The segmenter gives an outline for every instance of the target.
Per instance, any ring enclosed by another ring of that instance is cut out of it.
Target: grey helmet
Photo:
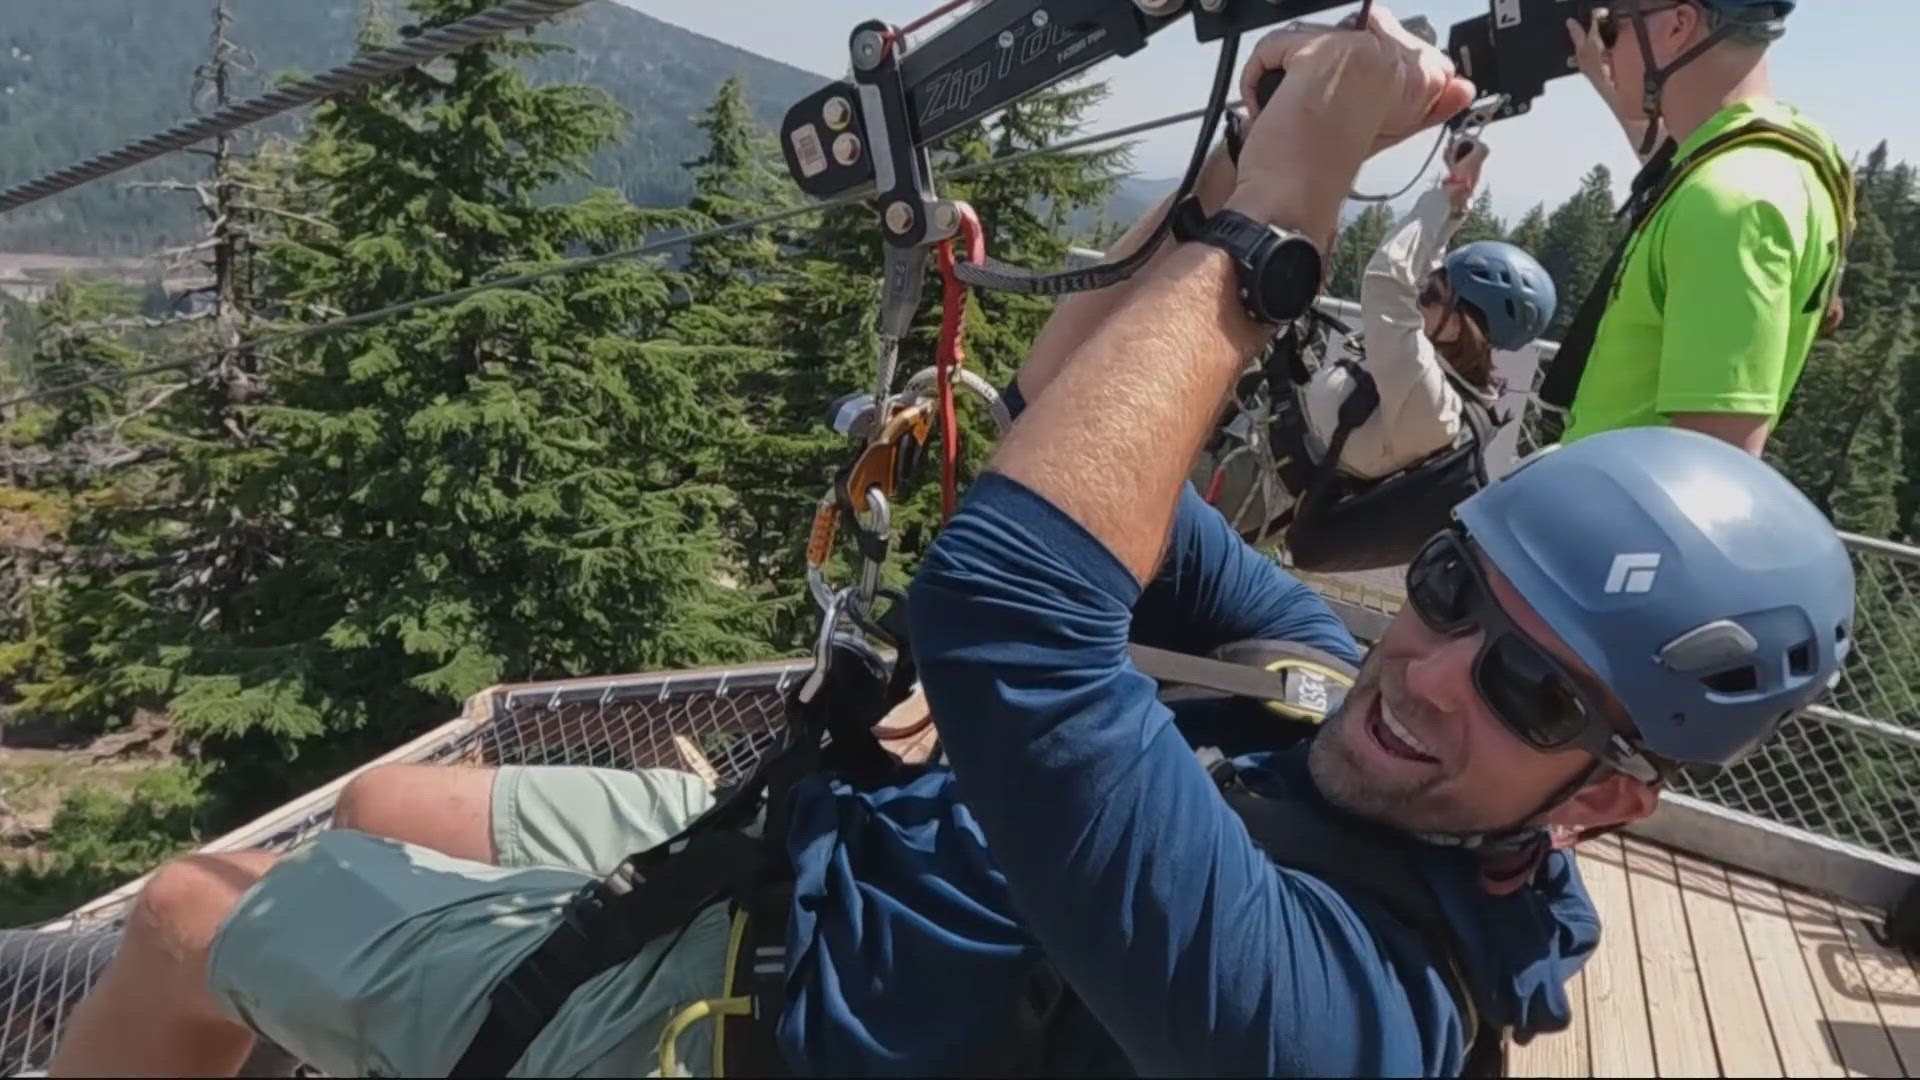
[[[1467,532],[1525,600],[1627,708],[1642,747],[1676,764],[1711,768],[1731,765],[1759,746],[1787,718],[1812,703],[1836,682],[1850,648],[1856,597],[1850,556],[1827,518],[1782,475],[1757,458],[1710,436],[1675,428],[1650,427],[1611,431],[1542,454],[1461,504],[1455,513]]]

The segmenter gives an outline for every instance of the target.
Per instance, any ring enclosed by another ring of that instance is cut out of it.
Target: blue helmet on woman
[[[1456,300],[1467,302],[1482,315],[1490,343],[1499,350],[1519,350],[1542,335],[1553,320],[1557,305],[1557,291],[1549,273],[1529,254],[1514,245],[1497,241],[1482,241],[1462,246],[1447,257],[1444,268]]]
[[[1851,559],[1830,521],[1796,488],[1766,463],[1716,438],[1681,429],[1650,427],[1612,431],[1542,454],[1458,506],[1458,520],[1487,559],[1623,706],[1634,729],[1628,741],[1671,764],[1712,768],[1729,766],[1759,746],[1783,722],[1833,687],[1850,649],[1856,595]]]

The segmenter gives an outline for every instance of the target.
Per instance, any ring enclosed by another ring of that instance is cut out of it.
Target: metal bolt
[[[1136,6],[1147,15],[1156,17],[1169,16],[1177,12],[1184,6],[1185,0],[1135,0]],[[1276,3],[1280,0],[1269,0]]]
[[[854,37],[852,51],[855,64],[862,70],[869,70],[879,65],[884,53],[884,40],[878,32],[871,30],[863,30]]]
[[[915,220],[915,210],[905,201],[896,201],[885,210],[885,223],[889,230],[896,234],[905,234],[912,230]]]
[[[1001,32],[998,37],[998,44],[1001,49],[1011,49],[1015,42],[1015,37],[1010,30]]]
[[[1226,6],[1227,0],[1200,0],[1200,6],[1205,12],[1217,14],[1224,10]]]
[[[837,137],[833,145],[833,153],[836,161],[842,166],[851,166],[859,159],[861,152],[861,142],[858,136],[851,132],[846,132]]]
[[[1050,18],[1047,12],[1043,9],[1034,11],[1031,17],[1032,25],[1037,29],[1043,29],[1049,24]]]
[[[959,227],[959,219],[957,211],[951,203],[942,203],[936,209],[934,217],[936,228],[942,233],[951,233]]]
[[[850,102],[845,97],[835,96],[827,101],[823,109],[823,118],[826,124],[831,130],[838,131],[845,129],[849,124],[852,113]]]

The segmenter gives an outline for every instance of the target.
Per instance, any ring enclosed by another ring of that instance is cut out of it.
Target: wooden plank
[[[1877,917],[1843,902],[1834,902],[1835,916],[1853,953],[1866,988],[1873,1000],[1889,1038],[1907,1076],[1920,1076],[1920,982],[1909,959],[1898,950],[1877,942],[1868,924],[1878,922]]]
[[[1844,934],[1829,902],[1791,889],[1781,889],[1781,897],[1806,961],[1828,1022],[1828,1029],[1849,1076],[1900,1077],[1905,1075]]]
[[[1673,850],[1680,891],[1723,1075],[1730,1077],[1772,1077],[1789,1075],[1781,1061],[1723,866]]]
[[[1595,1075],[1590,1062],[1585,974],[1580,971],[1565,985],[1571,1011],[1570,1025],[1565,1031],[1537,1037],[1524,1047],[1516,1044],[1509,1048],[1508,1076],[1519,1078],[1583,1078]]]
[[[1622,841],[1636,930],[1636,936],[1658,1075],[1665,1077],[1695,1077],[1720,1075],[1719,1059],[1672,857],[1666,849],[1628,836]]]
[[[1589,1027],[1589,1043],[1593,1076],[1653,1076],[1654,1054],[1639,961],[1633,905],[1618,837],[1607,835],[1582,846],[1581,870],[1592,900],[1600,916],[1602,929],[1599,945],[1585,967]]]
[[[1768,1021],[1785,1076],[1846,1076],[1838,1051],[1825,1025],[1826,1012],[1776,883],[1734,868],[1724,868]]]

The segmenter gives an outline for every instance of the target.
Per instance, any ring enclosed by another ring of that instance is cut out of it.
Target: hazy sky
[[[1806,0],[1791,21],[1791,34],[1774,49],[1776,91],[1821,120],[1848,151],[1863,153],[1883,137],[1897,156],[1920,161],[1920,112],[1913,104],[1920,86],[1914,58],[1920,35],[1920,0]],[[1557,201],[1571,192],[1579,177],[1598,161],[1612,166],[1622,191],[1635,166],[1624,138],[1582,78],[1553,82],[1528,116],[1500,123],[1487,133],[1493,153],[1486,175],[1500,213],[1516,215],[1539,200]],[[848,69],[847,37],[854,24],[876,17],[902,24],[937,5],[934,0],[620,0],[656,17],[808,70],[836,77]],[[1096,127],[1115,126],[1203,106],[1215,52],[1196,43],[1185,25],[1164,30],[1139,54],[1095,68],[1096,76],[1109,80],[1112,95],[1093,120]],[[1192,125],[1144,136],[1136,152],[1136,169],[1145,176],[1178,175],[1191,148]],[[1362,191],[1395,190],[1407,181],[1428,148],[1400,147],[1369,164],[1361,179]],[[1391,5],[1398,15],[1425,14],[1439,28],[1486,11],[1488,0],[1402,0]]]

